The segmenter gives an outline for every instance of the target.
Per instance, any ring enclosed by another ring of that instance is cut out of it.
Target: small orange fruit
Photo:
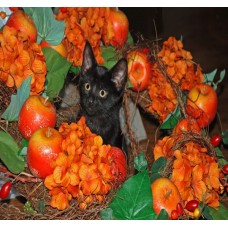
[[[176,186],[171,180],[167,178],[161,177],[162,178],[158,178],[153,182],[152,182],[151,186],[153,201],[153,207],[156,213],[159,214],[161,210],[161,209],[165,209],[170,217],[173,210],[176,210],[176,205],[180,202],[182,201],[180,194]]]

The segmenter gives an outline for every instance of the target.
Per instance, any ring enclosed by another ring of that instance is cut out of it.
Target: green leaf
[[[134,163],[134,168],[140,172],[144,171],[146,169],[148,164],[146,158],[145,160],[145,156],[143,152],[141,153],[136,157],[135,156]]]
[[[223,143],[227,145],[228,145],[228,130],[225,131],[221,133]]]
[[[219,147],[215,147],[215,151],[218,159],[217,160],[218,163],[221,168],[222,166],[228,163],[225,159],[225,158],[222,152]]]
[[[173,113],[170,113],[163,122],[160,128],[161,129],[165,130],[166,128],[166,130],[169,129],[173,129],[181,118],[182,118],[181,115],[181,113],[179,105],[177,105],[177,106]]]
[[[0,158],[5,165],[12,173],[17,174],[23,171],[24,169],[25,163],[24,159],[20,156],[18,154],[19,148],[17,144],[13,138],[7,133],[3,131],[0,131]]]
[[[132,38],[130,31],[128,34],[127,40],[127,44],[132,45],[130,44],[134,44],[133,36]]]
[[[24,139],[23,137],[21,142],[22,146],[23,147],[27,147],[28,145],[28,140]]]
[[[215,70],[207,74],[204,74],[204,80],[203,82],[212,86],[213,86],[213,89],[216,90],[217,90],[218,84],[222,82],[225,76],[225,70],[222,70],[220,73],[220,77],[218,81],[216,82],[214,82],[215,77],[217,72],[217,69],[215,69]]]
[[[161,156],[161,157],[158,158],[153,164],[151,170],[152,173],[151,178],[151,183],[156,179],[162,176],[164,169],[165,168],[167,164],[167,160],[166,158]]]
[[[75,75],[79,75],[81,67],[77,66],[77,67],[72,65],[69,70],[71,72],[75,74]]]
[[[103,66],[109,69],[110,69],[116,64],[118,60],[115,48],[112,46],[102,46],[101,48],[103,59],[104,57],[104,62]]]
[[[150,184],[150,180],[148,170],[145,170],[130,178],[126,181],[121,189],[119,189],[109,207],[112,209],[114,218],[120,220],[140,220],[155,219],[156,214],[152,207],[152,196]]]
[[[130,80],[129,79],[128,77],[127,82],[127,88],[132,88],[133,86]]]
[[[228,219],[227,214],[228,216],[228,208],[226,208],[221,202],[220,205],[218,208],[218,210],[216,210],[213,208],[206,205],[205,206],[204,210],[203,211],[203,215],[206,216],[204,217],[208,219],[219,220],[226,220]]]
[[[211,85],[213,82],[217,72],[217,69],[213,70],[212,72],[205,74],[204,75],[204,79],[203,83],[205,83]]]
[[[18,155],[22,156],[26,156],[27,154],[27,147],[25,147],[21,148],[18,152]]]
[[[44,48],[42,49],[46,59],[47,69],[48,67],[48,72],[46,78],[47,86],[46,84],[46,89],[45,91],[50,100],[51,100],[58,95],[60,91],[63,87],[65,78],[71,66],[71,63],[69,62],[64,58],[57,52],[51,48]]]
[[[163,208],[157,216],[156,220],[168,220],[169,217],[167,211],[164,209]]]
[[[224,70],[220,72],[220,78],[213,86],[214,90],[218,90],[217,89],[218,84],[222,82],[225,76],[225,70]]]
[[[101,209],[100,215],[102,220],[113,220],[114,219],[113,214],[113,210],[110,208],[106,208],[102,210]]]
[[[39,43],[43,40],[45,40],[51,45],[58,45],[62,40],[64,36],[65,28],[65,22],[56,20],[52,11],[51,7],[23,7],[24,11],[31,16],[36,26],[38,32],[37,43]]]
[[[45,208],[45,204],[44,199],[42,199],[38,201],[37,204],[38,209],[38,213],[43,214],[44,214]]]
[[[17,121],[22,106],[26,99],[29,97],[30,93],[30,84],[32,79],[32,75],[25,80],[23,81],[22,85],[18,88],[17,93],[16,95],[11,95],[11,101],[9,105],[1,117],[2,118],[8,121]]]

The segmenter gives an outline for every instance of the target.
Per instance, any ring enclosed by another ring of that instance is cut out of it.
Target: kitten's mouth
[[[95,115],[96,113],[96,109],[95,111],[93,107],[87,107],[86,109],[86,113],[91,116]]]

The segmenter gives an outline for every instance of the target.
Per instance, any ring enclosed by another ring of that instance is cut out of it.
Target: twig
[[[157,63],[160,70],[166,78],[171,85],[174,90],[176,94],[178,103],[180,107],[180,109],[185,118],[187,118],[188,115],[187,114],[185,108],[184,103],[182,99],[182,93],[181,89],[172,79],[167,72],[165,67],[163,63],[162,62],[158,56],[157,59]]]
[[[5,174],[7,177],[11,177],[15,178],[15,180],[25,183],[26,182],[31,182],[35,183],[43,181],[42,180],[33,176],[30,174],[23,172],[18,175],[12,173],[8,171],[8,169],[2,166],[0,166],[0,172],[5,173]],[[22,175],[24,176],[21,176]]]

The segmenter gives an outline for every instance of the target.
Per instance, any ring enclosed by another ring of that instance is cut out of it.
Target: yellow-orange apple
[[[160,177],[162,178],[157,178],[151,185],[152,194],[153,202],[153,207],[156,213],[159,214],[162,209],[165,209],[170,217],[171,217],[171,212],[176,209],[177,204],[181,202],[182,202],[181,196],[175,184],[168,178]]]
[[[198,123],[201,128],[208,126],[213,120],[214,119],[217,112],[218,99],[215,91],[210,85],[206,84],[199,84],[192,88],[189,92],[187,97],[186,106],[186,111],[189,116],[191,116],[196,119]]]

